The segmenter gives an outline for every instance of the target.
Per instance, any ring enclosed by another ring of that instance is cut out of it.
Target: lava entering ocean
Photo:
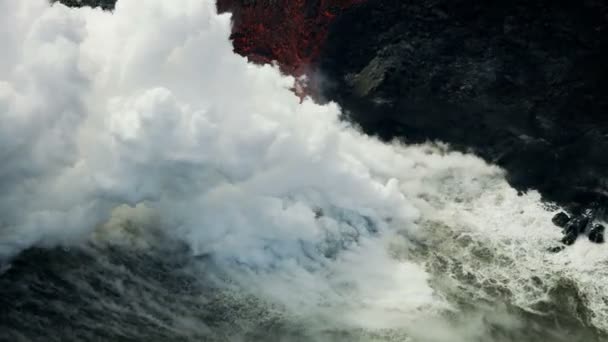
[[[505,171],[471,154],[452,151],[446,143],[385,142],[366,134],[348,119],[335,101],[320,105],[306,98],[300,104],[290,89],[295,78],[281,74],[277,66],[253,65],[233,52],[231,16],[217,14],[215,0],[119,0],[112,12],[94,8],[75,9],[43,0],[0,1],[0,161],[0,332],[0,341],[288,341],[535,342],[608,341],[608,308],[605,286],[608,281],[606,246],[583,240],[556,253],[553,249],[563,235],[550,219],[561,209],[542,201],[538,191],[519,192],[508,184]],[[453,129],[459,119],[446,109],[446,130]],[[329,40],[335,27],[348,19],[352,11],[330,26]]]

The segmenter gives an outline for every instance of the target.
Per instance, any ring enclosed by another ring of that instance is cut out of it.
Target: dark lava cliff
[[[605,204],[608,194],[608,8],[604,1],[506,1],[438,0],[428,1],[380,0],[367,2],[343,14],[332,26],[321,59],[321,69],[331,82],[324,92],[327,97],[340,103],[366,132],[388,139],[395,137],[414,142],[439,139],[461,150],[472,150],[480,156],[505,168],[513,185],[522,190],[537,188],[546,198],[576,208],[598,202]]]

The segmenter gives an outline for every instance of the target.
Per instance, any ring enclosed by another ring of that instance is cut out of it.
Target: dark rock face
[[[608,51],[608,3],[601,1],[579,1],[557,0],[523,1],[501,0],[486,2],[466,0],[380,0],[367,2],[344,13],[332,27],[319,65],[329,80],[324,96],[339,103],[348,111],[349,117],[360,125],[365,132],[387,139],[398,138],[413,142],[435,139],[442,140],[461,150],[472,150],[480,156],[505,168],[512,185],[521,190],[538,189],[545,197],[575,209],[587,207],[593,201],[606,203],[608,195]]]

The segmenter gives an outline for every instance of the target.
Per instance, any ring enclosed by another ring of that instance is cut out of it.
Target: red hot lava
[[[246,57],[253,62],[263,64],[277,61],[282,72],[298,77],[304,75],[317,60],[328,33],[329,25],[342,11],[365,0],[218,0],[217,5],[219,12],[233,12],[233,22],[232,38],[235,52]]]

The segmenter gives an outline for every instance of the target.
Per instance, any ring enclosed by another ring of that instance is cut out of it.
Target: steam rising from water
[[[445,317],[463,315],[462,301],[501,302],[535,313],[560,281],[567,279],[583,292],[590,315],[580,320],[605,329],[608,313],[600,283],[608,280],[605,249],[580,243],[559,256],[544,252],[559,235],[535,193],[520,197],[505,183],[502,171],[474,157],[451,152],[441,145],[406,146],[381,143],[339,120],[339,108],[334,104],[323,106],[300,100],[289,89],[295,80],[281,75],[276,68],[253,66],[231,52],[229,15],[216,15],[214,2],[195,0],[120,0],[113,14],[91,9],[69,9],[60,5],[50,7],[45,0],[0,1],[0,37],[3,49],[0,65],[0,219],[0,256],[7,258],[32,245],[47,246],[76,244],[90,237],[135,248],[147,248],[146,240],[125,230],[125,221],[187,243],[193,255],[212,260],[218,271],[217,280],[226,288],[236,288],[281,307],[281,311],[319,329],[340,328],[373,331],[405,331],[407,336],[424,341],[470,341],[485,337],[487,323],[514,329],[522,325],[518,318],[494,309],[491,315],[478,308],[454,321]]]

